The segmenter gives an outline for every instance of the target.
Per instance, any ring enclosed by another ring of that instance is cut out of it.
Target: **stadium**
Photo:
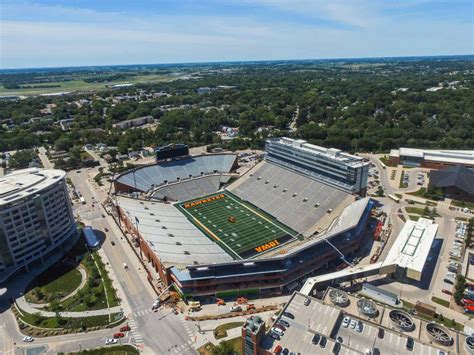
[[[357,249],[372,208],[372,200],[364,196],[367,183],[368,162],[335,149],[328,149],[288,138],[267,139],[264,159],[250,168],[240,166],[236,154],[213,154],[193,156],[181,145],[174,150],[172,146],[157,149],[157,164],[139,167],[118,176],[114,181],[114,203],[122,228],[133,235],[145,257],[167,286],[172,283],[183,296],[196,298],[212,296],[221,297],[241,295],[274,295],[291,292],[316,271],[330,262],[351,253]]]

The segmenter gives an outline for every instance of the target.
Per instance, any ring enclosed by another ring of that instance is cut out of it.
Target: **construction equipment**
[[[240,297],[238,298],[237,299],[237,303],[239,304],[243,304],[247,303],[248,299],[247,299],[244,297]]]
[[[199,301],[189,301],[189,310],[193,312],[199,311],[201,309],[201,305]]]
[[[216,298],[216,302],[218,306],[224,306],[226,304],[224,300],[219,298]]]

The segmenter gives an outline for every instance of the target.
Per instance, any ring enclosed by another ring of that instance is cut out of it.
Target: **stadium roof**
[[[52,185],[65,176],[65,172],[61,170],[48,170],[33,168],[14,171],[0,178],[0,205],[7,204],[36,193]]]
[[[438,227],[432,220],[421,218],[417,221],[407,221],[396,239],[383,263],[383,266],[396,265],[399,267],[407,269],[407,277],[417,280],[421,280],[421,275],[433,242],[436,236]]]
[[[390,155],[397,157],[406,157],[421,158],[425,160],[439,162],[447,162],[455,164],[474,165],[474,150],[431,150],[411,148],[400,148],[391,150]]]
[[[189,221],[174,205],[150,201],[144,201],[125,197],[117,196],[117,203],[127,216],[132,223],[136,223],[140,234],[163,263],[167,263],[187,265],[192,264],[204,264],[229,261],[233,260],[221,247],[206,236]]]
[[[439,187],[441,188],[454,186],[458,188],[469,194],[474,195],[474,170],[465,167],[461,165],[450,167],[436,171],[432,171],[430,174],[430,186]]]
[[[120,183],[144,192],[167,183],[183,180],[207,174],[216,173],[226,173],[230,172],[237,158],[235,154],[217,154],[215,155],[205,155],[173,161],[166,162],[158,164],[145,166],[125,173],[119,176],[116,181]]]

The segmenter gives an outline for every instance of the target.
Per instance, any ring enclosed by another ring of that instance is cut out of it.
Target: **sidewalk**
[[[18,298],[16,302],[19,308],[24,311],[31,314],[37,314],[44,317],[55,317],[58,313],[60,317],[71,318],[78,318],[103,315],[108,315],[113,313],[117,313],[122,311],[122,307],[117,306],[105,309],[87,311],[79,312],[59,312],[45,311],[41,309],[36,308],[26,301],[24,297]]]

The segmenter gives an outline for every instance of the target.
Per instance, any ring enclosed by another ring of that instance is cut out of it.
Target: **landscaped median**
[[[85,246],[85,242],[81,236],[78,242],[68,253],[64,259],[39,275],[28,285],[24,298],[19,298],[12,307],[15,315],[24,333],[35,336],[44,336],[98,329],[115,326],[124,319],[119,305],[120,301],[118,297],[103,263],[97,251],[90,252]]]
[[[132,345],[126,344],[128,345],[120,345],[107,347],[103,347],[92,349],[84,350],[77,352],[66,353],[68,355],[124,355],[132,355],[139,354],[139,350]],[[67,355],[62,353],[58,353],[58,355]]]

